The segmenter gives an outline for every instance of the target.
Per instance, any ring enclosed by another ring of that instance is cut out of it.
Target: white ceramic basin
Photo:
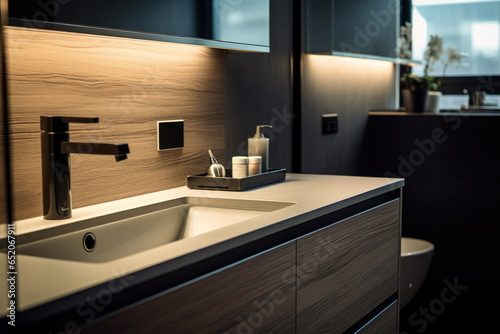
[[[274,211],[288,206],[295,203],[283,202],[195,197],[183,197],[172,200],[108,215],[89,220],[76,225],[79,229],[54,236],[41,239],[19,245],[17,250],[18,254],[75,261],[99,263],[110,261],[129,255],[164,245],[178,240],[192,237],[253,218],[268,212]]]

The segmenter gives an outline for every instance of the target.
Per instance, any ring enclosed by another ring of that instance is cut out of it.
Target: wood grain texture
[[[397,324],[398,316],[398,303],[396,302],[390,306],[355,334],[380,334],[385,333],[390,334],[394,334],[398,333],[398,328]]]
[[[399,199],[369,210],[298,239],[297,244],[297,333],[341,333],[358,321],[398,290],[399,236]]]
[[[8,74],[11,103],[11,138],[13,153],[13,176],[15,220],[42,215],[42,198],[39,115],[95,116],[101,118],[98,124],[70,125],[70,140],[85,142],[128,143],[131,151],[127,160],[117,163],[111,156],[72,155],[72,180],[73,208],[85,206],[185,185],[187,175],[204,172],[208,164],[207,150],[211,148],[218,160],[224,164],[225,51],[196,46],[71,33],[8,27],[6,31],[7,40]],[[184,148],[160,152],[156,150],[156,121],[184,119]]]
[[[287,334],[295,332],[295,280],[284,281],[282,275],[294,267],[296,254],[296,243],[292,241],[199,280],[83,328],[83,333],[171,333],[280,333]]]
[[[8,220],[7,195],[6,165],[5,156],[5,149],[6,141],[5,143],[4,122],[4,116],[6,111],[4,109],[4,101],[5,97],[3,94],[3,80],[0,79],[0,94],[2,94],[0,98],[0,225],[7,224]],[[3,51],[3,28],[0,24],[0,64],[2,61],[4,56]],[[3,69],[4,68],[0,67],[0,77],[4,77]]]

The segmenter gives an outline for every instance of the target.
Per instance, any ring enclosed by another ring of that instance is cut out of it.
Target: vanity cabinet
[[[398,302],[394,302],[359,330],[355,334],[368,334],[391,333],[398,333],[398,324],[397,320],[399,315],[398,312]]]
[[[143,303],[84,327],[82,333],[241,333],[295,333],[295,280],[283,280],[282,275],[295,265],[295,240],[287,243],[218,271],[182,285],[153,298]]]
[[[389,299],[391,303],[396,299],[398,288],[398,280],[400,227],[399,199],[366,211],[326,227],[297,239],[297,333],[342,333],[356,324],[362,326],[359,321]],[[397,328],[397,314],[390,321],[393,326]]]
[[[281,245],[171,289],[146,301],[84,327],[82,333],[154,333],[158,332],[177,333],[341,333],[347,332],[368,333],[397,333],[398,323],[398,306],[397,302],[400,243],[400,202],[398,198],[299,236]]]

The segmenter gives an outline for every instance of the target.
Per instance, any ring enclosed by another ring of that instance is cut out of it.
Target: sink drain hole
[[[92,252],[95,248],[96,242],[96,238],[94,234],[90,232],[89,232],[85,234],[83,238],[83,245],[84,249],[88,252]]]

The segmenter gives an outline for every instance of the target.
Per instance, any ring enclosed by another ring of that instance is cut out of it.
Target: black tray
[[[273,183],[284,181],[286,178],[286,169],[272,169],[270,168],[268,172],[239,179],[240,178],[224,177],[209,177],[204,174],[194,175],[188,176],[187,183],[188,188],[195,189],[217,190],[228,191],[242,191]],[[230,169],[228,173],[230,176]]]

